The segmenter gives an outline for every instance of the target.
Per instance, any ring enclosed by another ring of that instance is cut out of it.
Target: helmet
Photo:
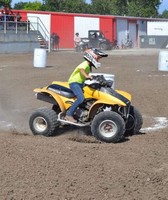
[[[84,53],[83,58],[91,63],[91,65],[97,69],[97,68],[101,67],[101,63],[98,62],[99,58],[105,57],[109,56],[108,55],[101,51],[97,49],[93,48],[89,49],[87,49]]]

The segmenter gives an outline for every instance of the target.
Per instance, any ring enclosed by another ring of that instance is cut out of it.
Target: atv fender
[[[116,92],[120,94],[126,98],[130,101],[131,101],[131,94],[130,94],[127,92],[120,90],[116,90]]]
[[[122,101],[114,97],[108,100],[104,99],[101,100],[98,100],[92,105],[90,109],[92,109],[97,103],[99,105],[100,104],[115,105],[126,106],[126,104]]]
[[[66,111],[66,109],[63,102],[59,96],[60,95],[58,95],[55,93],[46,89],[48,88],[46,87],[42,88],[38,88],[34,89],[34,92],[37,93],[37,98],[40,100],[45,101],[52,104],[58,104],[60,108],[61,111],[64,112]]]
[[[104,100],[99,100],[94,103],[93,104],[90,108],[89,113],[89,118],[92,118],[96,113],[99,107],[100,107],[104,104],[111,106],[111,105],[115,105],[118,104],[116,105],[126,106],[126,104],[125,103],[121,101],[115,102],[108,101]],[[120,102],[120,104],[118,103]]]

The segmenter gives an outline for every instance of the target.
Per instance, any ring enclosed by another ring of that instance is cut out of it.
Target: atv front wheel
[[[29,123],[30,128],[33,134],[35,135],[52,136],[57,126],[59,126],[59,124],[57,120],[58,117],[55,111],[51,109],[47,108],[39,108],[30,116]]]
[[[129,136],[137,134],[142,127],[143,123],[143,119],[141,114],[138,109],[132,106],[131,105],[130,112],[126,125],[126,129],[125,134],[127,136]]]
[[[119,142],[123,137],[125,130],[125,123],[122,117],[118,114],[112,111],[104,111],[106,112],[102,112],[95,116],[91,125],[91,130],[93,135],[99,140],[110,143],[110,142],[115,143]]]

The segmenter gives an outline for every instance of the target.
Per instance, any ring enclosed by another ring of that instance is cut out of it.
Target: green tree
[[[114,2],[111,0],[105,0],[107,1],[101,0],[92,0],[92,4],[91,2],[92,8],[92,13],[105,15],[108,14],[114,14],[115,12]]]
[[[157,17],[158,15],[158,9],[161,2],[159,1],[161,0],[105,0],[107,1],[101,0],[92,0],[92,2],[91,3],[93,8],[92,8],[94,13],[103,14],[108,14],[119,15],[124,16],[122,15],[141,17]]]
[[[38,1],[25,3],[21,2],[17,4],[15,4],[14,9],[38,10],[53,11],[58,12],[62,11],[72,13],[89,13],[93,14],[112,15],[126,16],[145,17],[159,17],[158,11],[159,5],[160,5],[162,0],[91,0],[91,4],[87,4],[85,0],[43,0],[43,4],[39,3]],[[9,0],[5,0],[10,2],[12,2]]]
[[[83,13],[87,12],[86,9],[86,4],[84,0],[68,0],[64,2],[64,6],[63,10],[66,12],[68,12],[73,13],[71,12],[78,13]]]
[[[128,11],[127,15],[131,16],[142,17],[157,17],[158,15],[158,9],[160,4],[160,0],[131,0],[129,1],[128,2]]]
[[[11,7],[11,4],[12,0],[0,0],[0,7],[8,6]]]
[[[66,0],[56,0],[58,1],[52,0],[44,0],[44,9],[47,11],[63,11],[64,9],[64,4]]]
[[[161,18],[168,18],[168,10],[164,10],[162,14],[158,16]]]
[[[113,5],[115,9],[115,13],[116,15],[120,15],[123,16],[128,14],[128,7],[129,3],[128,0],[115,0],[114,3],[114,5]]]
[[[40,1],[37,1],[33,2],[20,2],[14,5],[14,9],[23,10],[42,10],[42,3]]]
[[[91,7],[89,5],[85,3],[85,0],[43,0],[43,6],[44,10],[49,11],[58,11],[56,12],[61,11],[68,12],[73,13],[71,12],[78,13],[87,13],[89,8]]]
[[[42,6],[41,2],[37,1],[33,2],[29,2],[26,4],[25,4],[23,9],[26,10],[41,10]]]
[[[27,3],[28,2],[21,2],[14,4],[14,7],[13,8],[17,10],[23,10],[25,6]]]

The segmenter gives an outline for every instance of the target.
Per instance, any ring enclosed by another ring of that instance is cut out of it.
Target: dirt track
[[[0,200],[95,200],[168,200],[168,117],[167,100],[168,72],[164,72],[158,71],[158,51],[151,50],[151,52],[135,51],[119,51],[111,52],[107,59],[102,60],[102,68],[95,72],[111,73],[115,75],[115,88],[125,90],[131,93],[133,97],[133,103],[142,113],[144,120],[143,128],[141,134],[127,138],[124,142],[116,144],[111,144],[99,143],[92,137],[88,135],[86,131],[71,127],[64,130],[60,130],[58,135],[50,138],[32,136],[28,126],[28,120],[31,113],[37,108],[49,105],[35,99],[33,88],[47,85],[54,80],[66,81],[74,68],[82,59],[82,54],[63,51],[50,53],[47,57],[47,67],[42,69],[33,67],[33,53],[27,54],[10,54],[0,55],[1,62],[0,69],[0,169]]]

